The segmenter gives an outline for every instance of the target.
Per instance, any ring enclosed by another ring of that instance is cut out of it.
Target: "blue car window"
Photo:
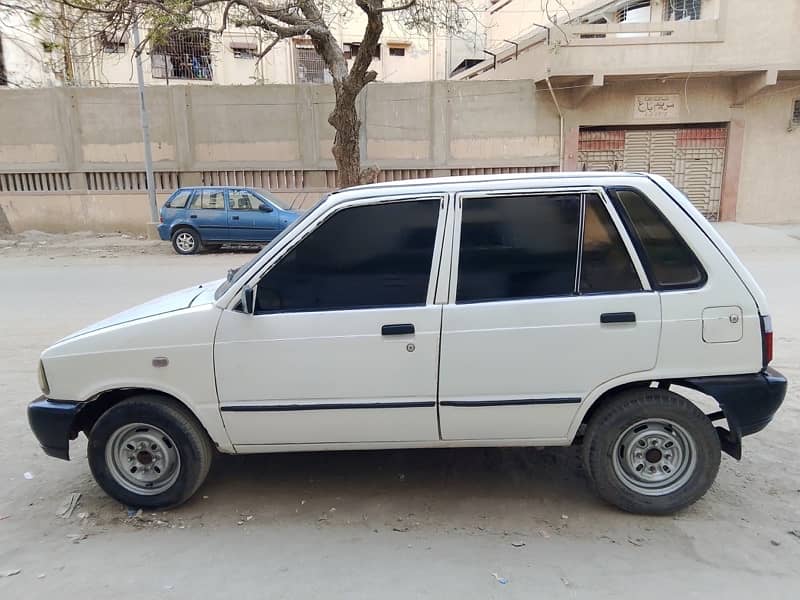
[[[196,194],[192,203],[192,209],[212,209],[225,210],[224,191],[212,189],[203,189],[200,193]]]
[[[181,190],[176,193],[173,196],[169,201],[169,208],[179,209],[180,208],[185,208],[188,202],[191,197],[193,190]]]
[[[232,210],[257,210],[260,208],[261,202],[255,195],[245,190],[229,190],[229,205]]]

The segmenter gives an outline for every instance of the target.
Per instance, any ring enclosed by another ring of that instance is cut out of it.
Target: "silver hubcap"
[[[164,431],[151,425],[140,423],[132,423],[117,429],[111,436],[106,446],[106,462],[115,481],[130,492],[143,495],[156,495],[170,488],[176,480],[180,472],[180,455],[174,442]]]
[[[681,488],[688,480],[696,469],[697,455],[695,443],[689,434],[680,426],[666,419],[646,419],[638,422],[628,428],[618,437],[613,450],[613,465],[616,475],[626,487],[640,494],[651,496],[661,496],[669,494]]]
[[[195,242],[194,237],[189,233],[183,232],[176,235],[176,244],[179,249],[184,252],[189,252],[193,250],[195,246]]]

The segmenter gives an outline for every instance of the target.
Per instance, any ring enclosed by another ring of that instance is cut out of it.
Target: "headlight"
[[[43,364],[43,363],[40,359],[38,367],[38,380],[40,388],[42,392],[45,396],[49,396],[50,392],[49,386]]]

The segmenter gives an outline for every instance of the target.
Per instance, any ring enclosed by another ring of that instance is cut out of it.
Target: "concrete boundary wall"
[[[134,88],[53,88],[34,90],[0,90],[0,206],[13,232],[33,228],[47,231],[112,230],[144,231],[148,218],[137,94]],[[163,198],[178,185],[254,185],[267,187],[302,207],[338,185],[331,150],[334,133],[326,119],[334,103],[330,86],[300,85],[228,86],[177,86],[147,88],[157,192]],[[556,110],[531,81],[441,82],[401,84],[373,84],[367,87],[362,98],[363,166],[379,166],[381,181],[455,174],[555,170],[558,164],[559,124]]]

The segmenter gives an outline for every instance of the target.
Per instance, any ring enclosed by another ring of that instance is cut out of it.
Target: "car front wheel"
[[[207,477],[213,454],[211,441],[199,423],[186,409],[167,398],[155,395],[143,395],[127,399],[113,406],[100,417],[89,433],[88,459],[91,470],[97,482],[106,493],[128,507],[163,508],[181,504],[191,497]]]
[[[625,511],[648,514],[669,514],[686,507],[704,495],[714,481],[720,465],[721,453],[719,438],[709,418],[686,398],[663,389],[641,388],[622,393],[601,406],[590,420],[583,443],[584,462],[590,479],[600,496]]]
[[[188,228],[182,228],[175,231],[172,236],[172,244],[176,253],[183,255],[188,255],[195,254],[202,249],[202,241],[199,235],[195,230]]]

